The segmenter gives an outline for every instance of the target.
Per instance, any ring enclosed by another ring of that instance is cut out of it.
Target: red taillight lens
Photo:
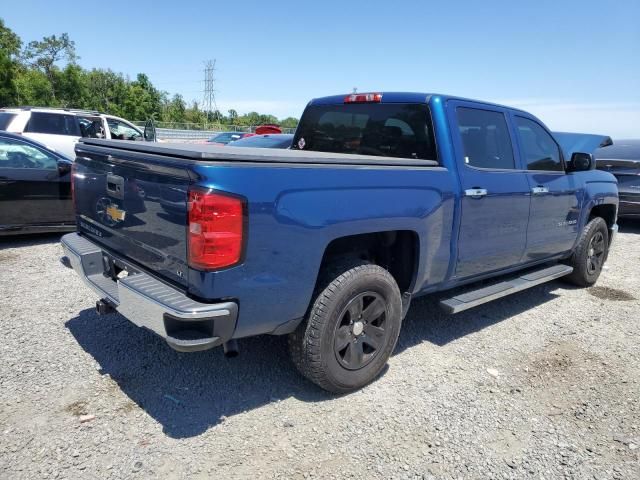
[[[205,189],[195,188],[189,190],[188,201],[188,263],[191,268],[207,270],[216,269],[230,266],[239,262],[242,254],[243,240],[244,209],[243,201],[238,198]]]
[[[382,93],[364,93],[362,94],[355,94],[347,95],[344,99],[344,103],[377,103],[381,102],[382,98]]]
[[[70,184],[72,203],[74,210],[77,210],[76,206],[75,185],[76,164],[74,161],[71,166],[70,183]]]

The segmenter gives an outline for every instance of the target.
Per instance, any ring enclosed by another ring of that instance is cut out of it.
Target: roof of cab
[[[357,94],[374,93],[382,93],[382,98],[380,103],[429,103],[432,99],[444,102],[448,100],[455,100],[472,102],[487,105],[523,112],[522,110],[512,107],[484,101],[443,94],[411,92],[379,92],[357,92]],[[351,94],[346,94],[329,96],[316,98],[311,100],[308,105],[330,105],[343,104],[346,97]]]

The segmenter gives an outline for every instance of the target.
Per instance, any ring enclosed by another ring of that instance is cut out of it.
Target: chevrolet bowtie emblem
[[[108,206],[106,210],[106,213],[109,218],[116,222],[120,222],[125,220],[126,212],[126,211],[120,209],[115,205],[111,204],[113,205]]]

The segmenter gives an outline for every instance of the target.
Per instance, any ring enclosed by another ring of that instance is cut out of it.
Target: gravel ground
[[[597,288],[578,290],[556,281],[452,317],[440,313],[433,299],[419,299],[413,303],[387,372],[376,382],[355,394],[333,398],[299,377],[288,359],[283,338],[263,337],[242,341],[240,357],[225,360],[220,349],[183,355],[170,350],[162,340],[116,315],[99,318],[93,313],[94,296],[73,273],[57,263],[62,252],[56,236],[0,240],[0,278],[3,339],[0,344],[0,477],[5,478],[322,478],[599,478],[640,478],[640,224],[624,224]]]

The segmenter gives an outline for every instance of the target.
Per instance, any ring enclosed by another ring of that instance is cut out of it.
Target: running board
[[[519,277],[474,290],[468,291],[447,299],[441,300],[440,305],[447,313],[457,313],[491,301],[547,282],[569,274],[573,271],[572,267],[560,264],[535,271],[531,271]]]

